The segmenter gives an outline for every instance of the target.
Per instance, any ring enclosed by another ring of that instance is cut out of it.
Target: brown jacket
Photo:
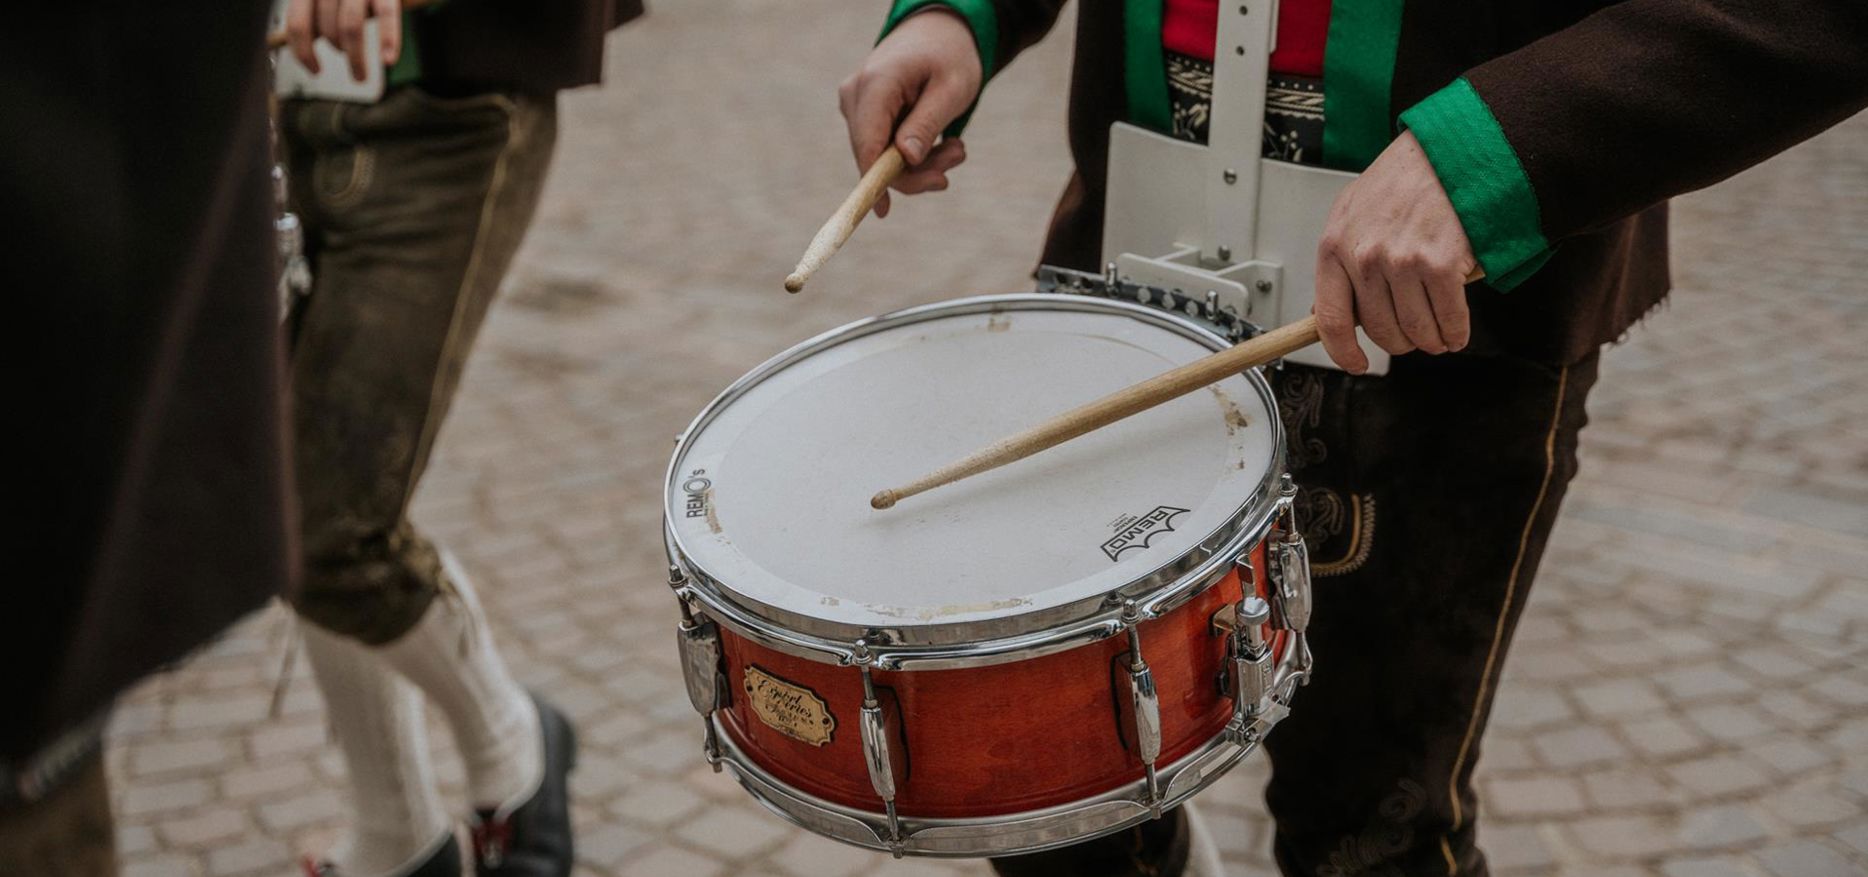
[[[597,83],[601,79],[605,38],[611,30],[643,14],[643,0],[452,0],[416,18],[424,78],[507,88],[536,95]]]
[[[1404,126],[1413,129],[1443,180],[1490,281],[1471,290],[1476,349],[1497,349],[1552,362],[1571,362],[1619,336],[1669,290],[1666,198],[1717,182],[1826,128],[1868,105],[1868,7],[1862,0],[1813,0],[1792,4],[1754,0],[1493,0],[1334,0],[1325,63],[1326,121],[1324,163],[1358,171]],[[1159,44],[1159,0],[1080,0],[1070,110],[1070,141],[1077,168],[1054,215],[1044,261],[1093,270],[1099,257],[1108,130],[1115,120],[1163,127],[1166,102]],[[1064,0],[897,0],[888,25],[933,2],[950,6],[970,21],[990,77],[1045,34],[1055,21]]]

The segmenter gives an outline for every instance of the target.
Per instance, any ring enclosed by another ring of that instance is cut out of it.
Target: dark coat
[[[7,632],[0,640],[0,758],[18,758],[95,712],[137,679],[189,652],[285,587],[293,570],[282,398],[283,373],[271,221],[264,47],[266,3],[78,3],[38,7],[0,30],[0,275],[12,310],[8,402],[20,448],[6,502],[12,524]]]
[[[601,80],[605,37],[609,31],[643,14],[643,0],[453,0],[416,17],[424,78],[514,89],[539,95],[595,83]]]

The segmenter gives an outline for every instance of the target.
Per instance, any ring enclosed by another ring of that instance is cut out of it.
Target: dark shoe
[[[440,845],[429,858],[409,869],[398,873],[398,877],[460,877],[464,858],[460,843],[451,830],[445,842]],[[345,873],[333,863],[327,860],[315,860],[307,856],[301,863],[306,877],[345,877]]]
[[[572,870],[573,844],[568,795],[568,776],[576,762],[576,736],[567,718],[551,705],[533,694],[540,722],[544,744],[544,772],[539,787],[529,799],[507,812],[478,810],[471,825],[477,877],[568,877]]]

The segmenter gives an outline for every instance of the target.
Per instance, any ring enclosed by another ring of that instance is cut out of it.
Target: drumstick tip
[[[787,292],[795,294],[799,292],[805,284],[806,280],[804,275],[797,273],[793,273],[788,276],[785,281],[784,286]]]
[[[896,490],[888,489],[879,492],[871,498],[870,503],[871,507],[876,510],[885,510],[893,507],[899,499]]]

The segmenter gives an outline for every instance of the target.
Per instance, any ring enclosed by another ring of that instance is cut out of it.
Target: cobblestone
[[[1827,752],[1803,740],[1792,738],[1764,742],[1752,749],[1753,754],[1768,765],[1780,775],[1796,775],[1830,763],[1832,759]]]
[[[644,845],[653,841],[653,835],[648,830],[627,824],[587,823],[576,826],[580,833],[576,841],[576,849],[579,860],[590,866],[613,874],[629,856]]]
[[[675,830],[676,836],[695,846],[729,859],[740,859],[776,845],[789,836],[788,828],[769,819],[767,814],[752,807],[713,808],[692,819],[686,820]]]
[[[1546,733],[1535,738],[1534,745],[1545,763],[1556,769],[1576,768],[1587,765],[1624,760],[1628,754],[1627,749],[1602,727],[1584,726]]]
[[[1667,831],[1663,820],[1647,815],[1623,815],[1610,817],[1596,817],[1569,824],[1569,830],[1575,843],[1595,854],[1611,858],[1630,859],[1646,859],[1675,849],[1672,832]]]
[[[1584,776],[1584,786],[1590,803],[1602,811],[1621,811],[1649,808],[1670,803],[1681,797],[1677,787],[1667,782],[1666,778],[1642,766],[1620,765]]]
[[[1676,756],[1699,751],[1707,745],[1707,741],[1685,723],[1675,718],[1664,716],[1631,723],[1624,726],[1624,735],[1643,753],[1654,756]]]
[[[1689,720],[1709,737],[1718,741],[1737,742],[1771,733],[1775,730],[1774,726],[1760,718],[1760,713],[1754,706],[1722,705],[1694,708],[1687,713]]]
[[[1740,849],[1754,844],[1769,837],[1769,829],[1758,820],[1747,807],[1734,805],[1700,809],[1686,815],[1676,835],[1679,845],[1689,849]]]
[[[1823,790],[1800,789],[1774,793],[1763,799],[1762,806],[1780,821],[1798,828],[1822,827],[1852,824],[1860,820],[1863,812],[1861,806]]]
[[[1498,871],[1507,873],[1533,871],[1546,869],[1557,862],[1539,828],[1526,825],[1485,829],[1483,845],[1489,866]]]
[[[1735,857],[1721,857],[1681,859],[1669,861],[1662,865],[1661,872],[1665,877],[1754,877],[1754,873]]]
[[[1758,858],[1769,872],[1777,877],[1859,877],[1861,872],[1857,864],[1851,862],[1837,850],[1812,840],[1802,840],[1759,851]]]
[[[1584,811],[1585,806],[1582,794],[1576,782],[1564,776],[1538,776],[1519,780],[1496,779],[1485,785],[1488,805],[1507,817],[1532,817],[1576,814]]]
[[[1666,705],[1652,685],[1641,679],[1620,679],[1601,683],[1581,686],[1574,690],[1575,695],[1585,710],[1594,716],[1603,718],[1651,712],[1662,708]]]
[[[722,873],[726,867],[725,863],[679,847],[664,846],[654,850],[648,854],[629,862],[626,868],[637,873],[689,877],[708,877]]]
[[[812,836],[767,813],[701,761],[698,726],[677,676],[659,530],[660,482],[671,439],[714,394],[766,356],[836,325],[913,304],[983,292],[1024,290],[1068,162],[1063,121],[1070,23],[995,81],[968,130],[969,162],[954,172],[951,192],[899,202],[888,221],[871,221],[801,297],[776,289],[816,225],[853,182],[832,90],[872,41],[882,8],[856,14],[838,0],[667,2],[613,38],[608,87],[565,96],[557,160],[536,224],[486,325],[413,513],[473,574],[515,673],[576,716],[584,749],[573,785],[582,877],[985,877],[981,862],[891,859]],[[1605,355],[1570,492],[1515,640],[1477,765],[1481,839],[1501,877],[1842,877],[1868,867],[1868,391],[1868,117],[1861,117],[1758,168],[1674,203],[1675,296]],[[293,874],[297,855],[326,851],[344,826],[341,763],[325,744],[321,705],[300,661],[276,717],[271,697],[289,631],[276,607],[245,621],[182,667],[126,695],[112,723],[110,760],[125,873],[139,877]],[[1272,875],[1263,758],[1253,758],[1200,797],[1232,875]],[[461,807],[461,769],[439,724],[434,729],[444,800]]]
[[[1674,780],[1693,793],[1711,798],[1716,798],[1737,793],[1753,792],[1768,785],[1768,778],[1763,771],[1738,756],[1720,755],[1670,766],[1668,769]]]

